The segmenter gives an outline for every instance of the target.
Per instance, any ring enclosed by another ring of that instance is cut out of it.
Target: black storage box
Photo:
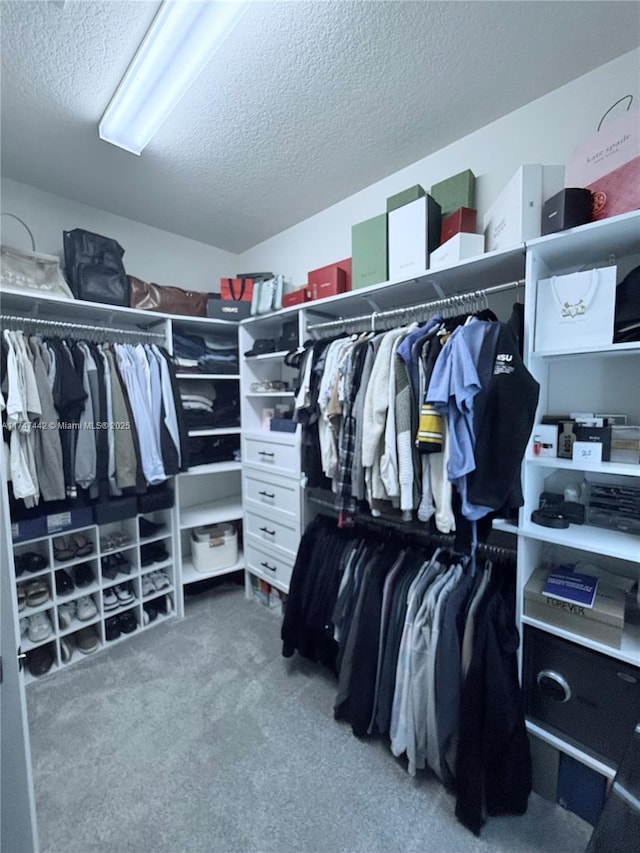
[[[640,718],[640,668],[628,664],[531,627],[525,625],[524,646],[523,687],[526,715],[545,728],[570,739],[579,747],[610,764],[619,765],[630,737]]]
[[[138,513],[145,514],[160,510],[172,508],[174,504],[174,494],[172,490],[164,485],[157,488],[151,488],[144,494],[138,495],[137,499]]]
[[[220,294],[210,293],[207,304],[207,317],[211,319],[226,320],[234,321],[238,322],[249,317],[251,309],[251,301],[233,300],[222,300]]]
[[[137,496],[125,496],[104,501],[95,504],[94,509],[95,523],[99,525],[103,525],[131,518],[135,518],[138,512],[137,505]]]
[[[558,232],[590,222],[592,215],[592,198],[590,190],[579,188],[566,188],[544,202],[542,217],[542,235]]]

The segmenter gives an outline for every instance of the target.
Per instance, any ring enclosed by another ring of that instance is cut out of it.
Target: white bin
[[[210,573],[227,568],[235,564],[238,558],[238,539],[237,532],[233,525],[225,523],[204,527],[196,528],[191,531],[191,551],[193,568],[200,573]]]

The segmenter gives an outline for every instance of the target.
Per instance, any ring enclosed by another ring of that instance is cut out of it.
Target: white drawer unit
[[[245,547],[245,556],[247,569],[283,591],[287,593],[296,557],[284,557],[270,550],[247,543]]]
[[[299,523],[283,518],[276,520],[263,514],[259,514],[249,510],[245,514],[245,536],[248,541],[252,541],[256,544],[266,544],[280,551],[295,557],[299,543],[300,531]]]
[[[280,434],[264,431],[264,437],[256,433],[245,434],[243,442],[243,460],[245,464],[260,466],[261,469],[271,471],[276,474],[300,478],[300,455],[299,446],[295,437],[289,434]]]
[[[246,468],[243,477],[243,496],[246,509],[288,520],[299,524],[301,515],[300,498],[300,486],[296,481],[264,472]]]

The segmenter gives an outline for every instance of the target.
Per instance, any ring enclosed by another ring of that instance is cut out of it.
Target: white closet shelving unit
[[[184,614],[184,585],[213,575],[196,573],[190,562],[188,540],[189,528],[229,520],[239,522],[242,517],[240,461],[229,461],[194,467],[169,481],[175,495],[174,508],[145,514],[145,518],[165,526],[154,535],[144,538],[139,535],[138,516],[108,525],[80,524],[68,529],[83,534],[93,545],[93,551],[84,557],[66,561],[55,560],[53,539],[68,532],[43,535],[14,543],[13,558],[30,551],[46,556],[48,567],[36,573],[25,573],[16,578],[14,565],[10,568],[16,584],[16,608],[18,587],[26,586],[34,580],[43,580],[50,591],[48,600],[34,607],[27,606],[17,614],[22,618],[41,612],[46,613],[52,632],[40,642],[32,642],[25,633],[22,638],[22,651],[26,652],[40,645],[53,644],[54,664],[45,677],[86,657],[76,650],[68,662],[62,661],[61,640],[84,627],[94,625],[98,635],[99,651],[164,621],[171,616]],[[135,340],[136,331],[158,333],[157,342],[171,350],[173,329],[214,336],[237,343],[238,323],[180,316],[41,295],[36,300],[33,294],[1,288],[2,314],[32,319],[38,318],[63,324],[123,329],[132,333],[128,340]],[[95,581],[64,596],[56,593],[55,571],[66,570],[73,580],[77,565],[89,563]],[[89,594],[96,607],[96,615],[83,621],[76,619],[65,628],[59,618],[59,606]],[[133,610],[137,629],[114,640],[106,640],[105,621],[124,610]],[[136,598],[114,609],[104,609],[104,593],[123,582],[129,584]],[[129,573],[120,572],[111,580],[101,574],[101,558],[120,551],[129,564]],[[143,595],[143,579],[154,572],[163,572],[169,577],[169,585]],[[144,545],[162,543],[167,554],[167,560],[144,565]],[[146,624],[144,605],[160,596],[167,600],[166,612]],[[178,380],[196,383],[203,380],[239,382],[238,374],[187,375]],[[100,543],[108,533],[117,529],[125,533],[130,540],[120,548],[109,549]],[[192,431],[197,435],[240,435],[240,426],[228,429]],[[244,568],[241,554],[236,564],[223,573]],[[26,684],[34,680],[27,670],[23,670]],[[46,333],[46,327],[38,329],[34,331]],[[47,504],[41,503],[44,516]]]
[[[244,355],[253,349],[256,340],[267,339],[275,341],[276,349],[283,334],[284,323],[294,321],[299,332],[299,311],[292,309],[254,318],[241,322],[240,328],[242,443],[243,477],[242,487],[246,573],[246,595],[251,597],[254,583],[261,580],[284,595],[288,592],[290,579],[302,531],[300,428],[293,432],[271,431],[267,412],[278,413],[277,406],[293,409],[293,388],[297,372],[285,364],[287,349],[256,355]],[[254,390],[268,382],[282,383],[283,387],[270,390]]]
[[[640,424],[640,342],[602,346],[587,346],[576,352],[554,351],[536,352],[534,348],[534,328],[538,282],[553,276],[616,263],[618,281],[640,262],[640,213],[633,212],[532,241],[527,245],[526,310],[529,319],[525,343],[527,366],[542,387],[536,422],[545,414],[567,414],[572,411],[626,413],[630,424]],[[626,624],[620,648],[615,648],[524,614],[524,588],[532,573],[539,566],[581,561],[595,563],[615,573],[629,578],[640,579],[640,537],[626,532],[599,527],[573,524],[567,529],[552,529],[534,524],[530,518],[543,490],[562,492],[565,485],[587,482],[612,482],[640,487],[640,465],[609,462],[586,466],[569,459],[535,457],[530,446],[523,463],[523,483],[525,502],[520,515],[518,565],[519,627],[531,627],[608,656],[621,663],[640,668],[640,624]],[[536,720],[528,720],[528,727],[532,734],[608,777],[614,776],[615,768],[597,754],[597,744],[578,745],[558,731]]]

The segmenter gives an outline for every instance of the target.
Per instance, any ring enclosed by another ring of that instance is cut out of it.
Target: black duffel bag
[[[63,231],[65,269],[68,282],[76,298],[83,300],[129,307],[129,282],[122,260],[124,251],[116,240],[81,229]]]

